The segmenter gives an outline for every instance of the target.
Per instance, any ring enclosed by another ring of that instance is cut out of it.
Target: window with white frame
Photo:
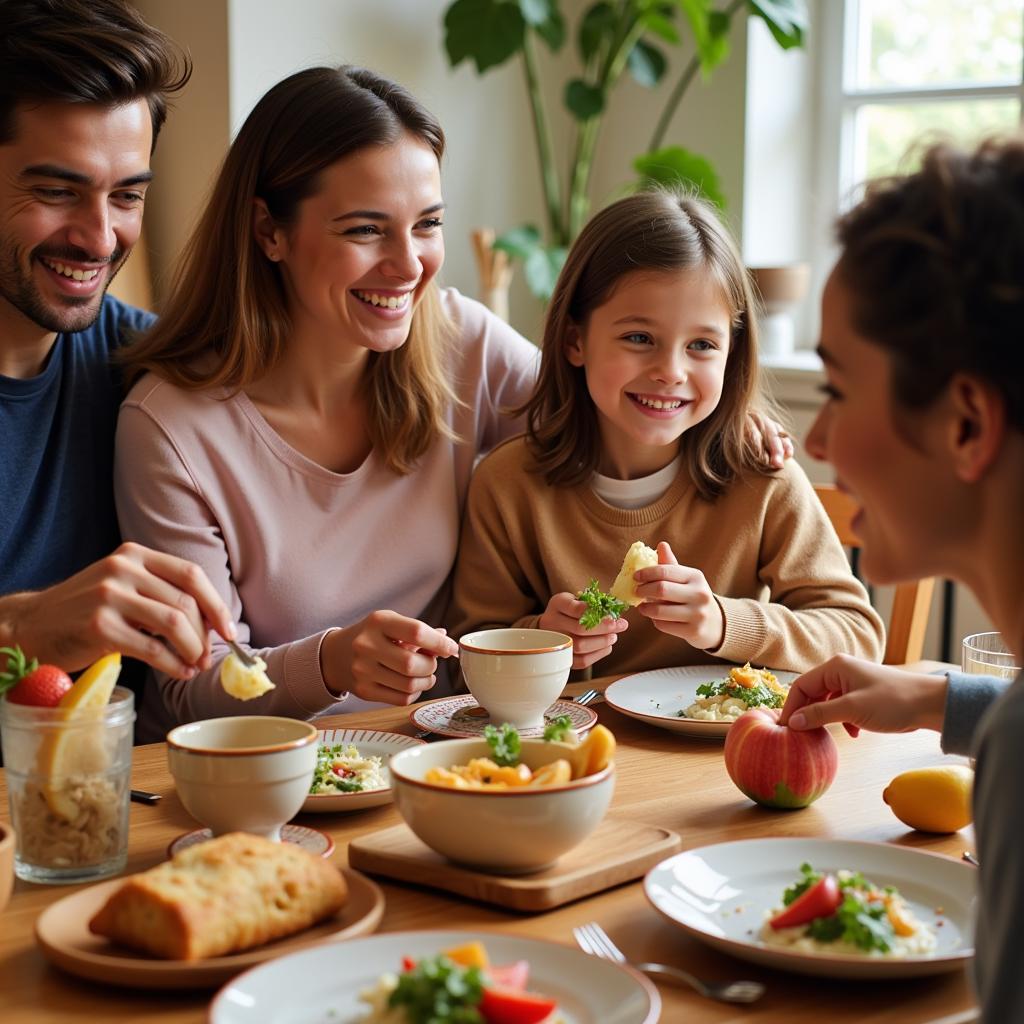
[[[830,34],[838,43],[838,60],[832,66],[837,88],[832,89],[837,136],[834,168],[838,209],[855,200],[859,185],[869,178],[916,169],[923,145],[943,138],[968,147],[986,136],[1019,130],[1024,92],[1024,0],[822,0],[823,15],[838,22],[839,38],[834,27],[824,24],[826,50]]]

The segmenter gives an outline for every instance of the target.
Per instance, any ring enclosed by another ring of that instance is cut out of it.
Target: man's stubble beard
[[[60,333],[73,333],[87,329],[97,320],[102,306],[102,300],[114,278],[130,256],[131,248],[109,263],[114,267],[100,292],[87,298],[79,299],[66,296],[64,308],[57,308],[44,300],[30,274],[25,275],[20,269],[15,248],[5,244],[0,247],[0,300],[4,300],[28,319],[45,330]],[[108,268],[104,267],[101,272],[108,273]],[[32,262],[38,257],[33,253]]]

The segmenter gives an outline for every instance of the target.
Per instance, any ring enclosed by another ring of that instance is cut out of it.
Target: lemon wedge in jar
[[[59,702],[57,709],[66,725],[57,723],[41,741],[37,757],[39,775],[45,780],[42,791],[47,804],[55,814],[68,821],[77,817],[80,808],[67,785],[68,777],[95,774],[106,769],[109,762],[102,723],[102,712],[108,703],[121,671],[121,654],[115,652],[101,658],[83,672]]]
[[[266,663],[256,655],[252,655],[256,663],[248,667],[233,653],[229,653],[221,663],[220,680],[223,689],[231,696],[241,700],[251,700],[276,687],[266,674]]]

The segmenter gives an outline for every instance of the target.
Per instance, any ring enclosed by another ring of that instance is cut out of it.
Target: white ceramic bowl
[[[544,712],[561,694],[572,666],[572,639],[567,635],[549,630],[504,628],[483,630],[464,635],[460,641],[460,664],[469,690],[495,723],[507,722],[519,729],[536,728],[542,725]]]
[[[176,727],[167,734],[168,762],[181,801],[191,815],[218,835],[233,831],[243,831],[279,840],[281,826],[297,814],[309,792],[317,755],[317,730],[312,724],[295,719],[269,716],[236,716],[199,721]]]
[[[587,837],[603,819],[614,791],[614,762],[599,773],[559,786],[488,791],[459,790],[428,784],[422,780],[430,768],[466,764],[471,758],[491,755],[487,742],[477,739],[455,739],[401,751],[391,759],[390,766],[396,806],[413,832],[428,846],[449,859],[492,873],[521,874],[545,869]],[[533,770],[558,758],[558,748],[541,740],[523,739],[521,760]]]

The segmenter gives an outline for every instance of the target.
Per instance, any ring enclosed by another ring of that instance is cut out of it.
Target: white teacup
[[[317,757],[317,730],[312,724],[295,719],[269,716],[236,716],[199,721],[176,727],[167,734],[168,762],[181,802],[191,815],[217,835],[241,830],[279,842],[281,826],[297,814],[309,792]]]
[[[461,668],[470,692],[496,724],[507,722],[519,729],[536,728],[543,725],[545,711],[560,695],[568,679],[573,657],[572,640],[568,635],[542,629],[500,628],[479,631],[464,635],[460,641]]]

